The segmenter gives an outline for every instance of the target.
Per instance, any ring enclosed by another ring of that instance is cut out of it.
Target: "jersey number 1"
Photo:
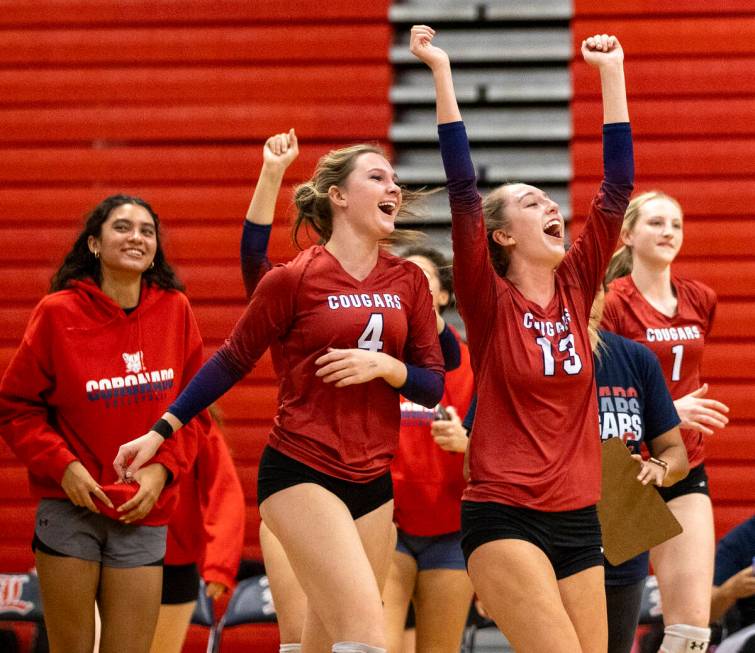
[[[570,358],[563,362],[564,371],[569,375],[576,375],[582,370],[582,361],[574,346],[574,337],[571,333],[558,341],[558,350],[561,352],[568,352]],[[535,340],[542,350],[545,376],[553,376],[555,373],[555,360],[553,356],[551,343],[546,337],[539,337]]]
[[[361,349],[374,352],[378,352],[382,350],[384,342],[381,340],[383,328],[383,315],[380,313],[372,313],[366,326],[358,340],[357,346]]]
[[[672,381],[678,381],[681,377],[681,368],[684,351],[684,345],[679,344],[672,347],[671,350],[674,355],[674,359],[671,378]]]

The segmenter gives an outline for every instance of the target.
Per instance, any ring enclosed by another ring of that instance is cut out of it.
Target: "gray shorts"
[[[124,524],[84,508],[73,505],[70,501],[61,499],[42,499],[37,510],[35,528],[35,539],[40,544],[39,548],[42,552],[97,562],[108,567],[129,568],[162,564],[166,548],[167,526],[139,526]]]

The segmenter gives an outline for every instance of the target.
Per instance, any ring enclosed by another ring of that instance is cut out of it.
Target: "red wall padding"
[[[289,239],[292,185],[309,176],[318,157],[334,147],[361,141],[386,141],[392,116],[388,95],[392,72],[387,58],[391,40],[387,0],[363,4],[342,0],[314,3],[308,0],[137,0],[41,0],[31,5],[24,0],[9,0],[0,13],[0,234],[4,253],[0,260],[0,371],[4,370],[20,339],[32,307],[46,291],[50,276],[74,238],[85,212],[105,195],[119,191],[143,195],[164,220],[166,251],[185,282],[210,355],[223,340],[244,308],[238,256],[242,222],[261,162],[261,148],[267,136],[296,127],[302,152],[286,178],[271,246],[273,260],[287,260],[295,254]],[[221,401],[227,438],[236,460],[248,502],[245,557],[259,558],[256,467],[276,405],[277,387],[268,354],[254,373]],[[29,548],[33,525],[33,508],[23,470],[4,444],[0,442],[0,571],[26,570],[34,563]],[[228,632],[228,642],[241,639]]]
[[[755,120],[755,7],[747,0],[713,3],[702,0],[678,0],[672,3],[637,0],[609,3],[598,0],[576,0],[573,32],[575,54],[586,35],[608,32],[618,35],[626,52],[625,65],[636,156],[637,192],[659,188],[678,198],[685,211],[685,240],[675,271],[708,283],[720,295],[716,321],[704,360],[703,375],[711,385],[711,394],[731,406],[731,425],[707,439],[707,461],[718,537],[754,513],[755,503],[755,309]],[[574,92],[572,157],[574,177],[571,187],[574,214],[584,216],[601,175],[599,80],[594,72],[576,58],[572,66]]]

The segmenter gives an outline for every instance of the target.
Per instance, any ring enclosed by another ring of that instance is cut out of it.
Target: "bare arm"
[[[435,87],[437,124],[442,124],[460,121],[461,116],[455,94],[452,77],[449,57],[443,50],[431,44],[436,31],[426,25],[416,25],[411,28],[410,50],[416,57],[430,68],[432,73]]]
[[[650,441],[648,447],[653,458],[666,462],[668,466],[661,484],[665,487],[670,486],[687,476],[688,470],[688,460],[686,451],[678,425],[677,426]],[[654,464],[647,461],[646,464]]]
[[[624,54],[618,39],[614,36],[603,34],[589,37],[582,42],[581,50],[585,63],[598,68],[601,81],[603,105],[603,124],[629,122],[629,116],[626,95],[625,81],[623,67]]]
[[[299,152],[297,138],[293,128],[287,133],[277,134],[267,139],[263,149],[263,164],[255,190],[246,215],[246,220],[255,224],[264,225],[269,225],[273,223],[276,203],[285,172],[289,166],[297,157]]]
[[[292,128],[288,133],[280,133],[268,138],[263,148],[263,164],[245,220],[240,245],[240,260],[242,277],[248,301],[262,278],[272,267],[268,257],[268,245],[278,197],[285,172],[298,155],[298,143],[295,133]]]

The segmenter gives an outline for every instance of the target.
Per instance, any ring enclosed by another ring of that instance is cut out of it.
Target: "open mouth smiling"
[[[557,218],[553,218],[547,222],[543,230],[545,234],[551,237],[560,239],[563,237],[562,232],[562,228],[561,221]]]
[[[385,201],[387,202],[380,202],[377,207],[383,212],[388,215],[392,215],[396,208],[396,202]]]

